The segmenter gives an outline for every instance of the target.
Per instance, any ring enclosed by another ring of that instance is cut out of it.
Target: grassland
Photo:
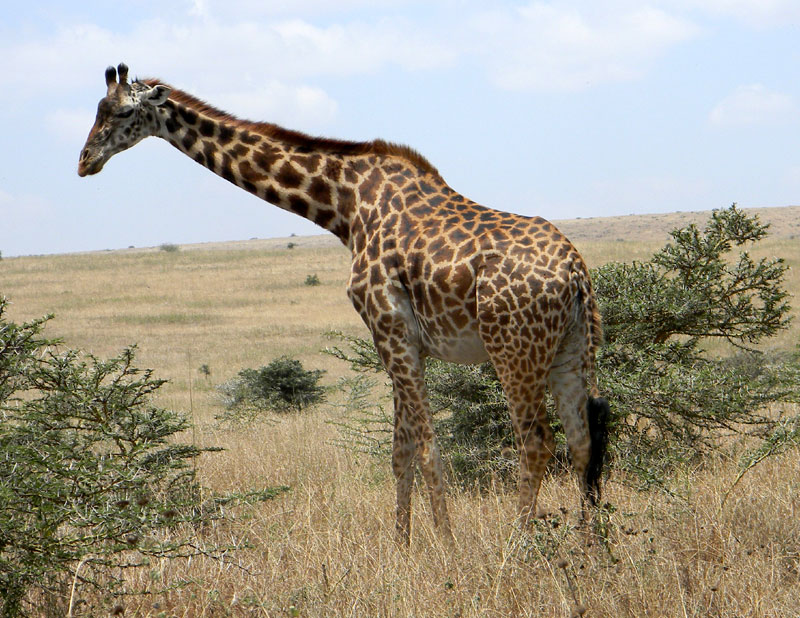
[[[208,559],[158,564],[142,576],[144,585],[183,582],[171,592],[125,602],[128,616],[571,616],[582,604],[588,616],[800,616],[800,453],[769,459],[746,475],[722,504],[739,471],[734,460],[723,456],[679,478],[681,499],[662,493],[637,494],[612,470],[605,497],[617,510],[610,515],[608,545],[590,540],[577,528],[578,492],[569,475],[552,475],[544,483],[539,508],[549,514],[528,537],[513,528],[515,493],[500,487],[486,493],[452,492],[449,503],[458,545],[450,551],[436,539],[424,491],[416,494],[412,547],[405,551],[394,544],[394,485],[388,463],[335,446],[338,408],[330,405],[244,429],[223,428],[213,421],[221,408],[213,387],[246,367],[259,367],[280,354],[296,356],[308,368],[325,369],[328,385],[348,371],[343,364],[322,353],[329,329],[364,336],[367,331],[345,297],[348,253],[329,236],[185,246],[176,252],[142,249],[0,260],[0,292],[12,300],[9,318],[19,321],[54,312],[46,333],[99,356],[110,356],[132,342],[139,345],[139,364],[170,380],[157,403],[192,414],[197,428],[190,438],[205,446],[223,446],[224,452],[205,455],[197,466],[202,484],[219,491],[289,484],[291,491],[268,503],[240,512],[235,520],[200,533],[221,543],[245,539],[252,548],[233,553],[225,564]],[[668,229],[699,213],[684,215],[582,220],[560,224],[593,266],[612,260],[645,259],[667,240]],[[787,284],[796,295],[800,288],[797,272],[800,262],[800,208],[763,210],[762,219],[774,222],[773,236],[756,253],[784,257],[793,266]],[[797,323],[774,344],[794,347],[799,335]],[[316,274],[322,285],[304,286],[308,274]],[[207,364],[210,377],[198,370]]]

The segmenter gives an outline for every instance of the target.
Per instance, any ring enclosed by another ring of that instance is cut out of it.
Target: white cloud
[[[224,91],[209,98],[215,105],[240,117],[257,121],[267,121],[308,131],[320,131],[335,120],[338,110],[338,104],[322,89],[304,85],[296,86],[273,80],[265,85],[244,91],[228,92]]]
[[[202,18],[208,18],[210,13],[207,0],[192,0],[190,9],[189,10],[189,15],[196,16]]]
[[[502,87],[515,90],[572,91],[603,83],[633,79],[643,74],[653,61],[673,46],[697,34],[697,27],[686,21],[651,7],[619,7],[601,11],[572,5],[566,2],[533,2],[523,7],[486,13],[473,18],[473,28],[486,42],[480,53],[488,67],[492,80]]]
[[[533,1],[523,5],[501,4],[489,9],[477,1],[438,0],[429,9],[404,7],[395,11],[387,9],[416,2],[384,0],[374,5],[363,0],[345,0],[345,9],[361,9],[361,21],[333,14],[321,0],[303,0],[298,7],[291,3],[293,18],[280,17],[288,12],[285,3],[232,0],[223,6],[218,0],[192,0],[181,16],[147,18],[131,24],[127,30],[111,30],[92,23],[64,25],[50,35],[0,42],[0,53],[16,61],[0,65],[0,77],[7,89],[14,85],[30,96],[61,86],[74,91],[94,84],[101,94],[104,65],[125,61],[135,76],[157,76],[202,96],[199,85],[207,92],[231,92],[260,89],[264,83],[279,82],[298,89],[315,78],[350,77],[400,69],[404,71],[438,70],[459,64],[483,66],[493,83],[511,90],[565,91],[580,90],[598,84],[636,79],[672,47],[698,34],[697,26],[663,10],[621,0],[598,6],[575,0]],[[297,14],[312,15],[331,14],[330,23],[296,18]]]
[[[710,113],[709,118],[712,124],[719,127],[738,126],[746,126],[770,124],[781,124],[789,122],[796,122],[800,111],[794,98],[789,95],[769,90],[761,84],[752,84],[738,87],[734,92],[726,97],[717,104]]]
[[[270,29],[276,34],[284,70],[294,74],[352,75],[372,72],[394,64],[408,70],[432,69],[450,65],[456,56],[454,50],[418,24],[399,18],[391,21],[384,19],[372,23],[356,22],[320,27],[301,20],[288,20],[276,24]]]
[[[669,0],[661,3],[674,7],[680,7],[692,9],[713,16],[721,16],[733,18],[748,26],[764,27],[785,25],[800,18],[800,4],[795,0]]]
[[[453,52],[415,24],[402,19],[347,23],[318,26],[299,19],[266,22],[242,21],[223,23],[209,19],[189,19],[177,24],[154,18],[136,23],[129,32],[111,31],[93,24],[81,24],[62,27],[52,35],[26,40],[0,42],[0,54],[16,60],[0,65],[0,76],[6,87],[19,86],[29,95],[52,90],[53,86],[82,87],[89,83],[101,83],[105,65],[125,61],[134,75],[157,76],[184,83],[202,80],[208,86],[229,89],[241,87],[243,76],[248,75],[261,82],[273,79],[295,82],[318,76],[348,76],[378,71],[393,65],[410,70],[434,68],[448,65],[454,58]],[[208,14],[204,2],[194,3],[193,12],[204,17]]]
[[[282,118],[333,119],[337,104],[314,81],[318,79],[445,69],[459,64],[463,68],[483,67],[489,80],[503,89],[548,92],[578,91],[602,84],[638,79],[674,47],[700,34],[699,26],[680,16],[679,10],[756,14],[771,18],[800,11],[800,3],[787,0],[708,0],[653,0],[650,6],[631,0],[611,0],[601,5],[580,0],[533,0],[520,5],[509,2],[488,5],[472,0],[437,0],[427,9],[410,0],[343,0],[345,9],[360,9],[361,21],[332,12],[323,0],[301,0],[291,4],[291,15],[329,15],[329,21],[280,17],[290,13],[286,2],[245,0],[190,0],[181,16],[152,18],[132,23],[127,30],[110,30],[95,24],[70,24],[36,38],[0,41],[0,54],[15,61],[0,65],[0,79],[17,98],[31,97],[56,88],[92,102],[82,91],[91,87],[98,97],[103,93],[102,73],[105,65],[125,61],[135,76],[157,76],[239,114],[266,119],[269,114]],[[257,106],[245,100],[266,97],[264,105]],[[226,101],[213,94],[228,93]]]
[[[99,57],[110,58],[117,43],[116,37],[109,31],[93,24],[81,24],[67,28],[62,28],[49,37],[27,37],[18,42],[8,39],[0,43],[0,53],[4,56],[15,60],[0,64],[0,77],[9,87],[0,92],[0,101],[5,93],[18,97],[30,96],[44,92],[56,87],[62,90],[71,85],[87,83],[88,74],[80,68],[92,65],[85,59]],[[95,81],[101,83],[104,66],[100,66],[94,71]]]
[[[202,4],[204,13],[207,15],[213,12],[217,18],[223,18],[226,14],[237,15],[246,14],[250,15],[273,16],[287,15],[298,16],[315,16],[333,14],[342,14],[349,11],[360,9],[381,9],[410,4],[408,0],[338,0],[334,3],[329,0],[293,0],[289,3],[284,0],[194,0],[195,5]]]

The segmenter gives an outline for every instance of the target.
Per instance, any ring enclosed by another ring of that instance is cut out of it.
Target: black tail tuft
[[[592,505],[596,505],[599,501],[601,496],[600,482],[608,441],[608,423],[610,415],[610,406],[605,398],[590,398],[587,404],[587,412],[591,445],[591,454],[586,473],[586,477],[588,497]]]

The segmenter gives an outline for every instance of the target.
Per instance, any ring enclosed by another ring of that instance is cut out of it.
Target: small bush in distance
[[[317,286],[321,284],[320,280],[317,274],[309,274],[306,278],[304,284],[308,286]]]
[[[159,250],[165,252],[171,253],[178,252],[180,248],[177,244],[171,243],[164,243],[159,246]]]
[[[262,412],[267,411],[283,412],[300,411],[308,406],[322,402],[325,395],[325,388],[319,385],[319,380],[325,372],[321,370],[305,370],[300,361],[283,355],[258,369],[243,369],[235,379],[217,386],[222,395],[227,411],[218,418],[225,421],[245,421],[252,420]]]

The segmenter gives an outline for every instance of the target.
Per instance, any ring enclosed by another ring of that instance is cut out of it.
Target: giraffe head
[[[77,171],[81,177],[98,173],[112,156],[131,147],[146,137],[153,134],[157,125],[154,109],[166,101],[171,91],[169,87],[161,84],[150,86],[138,81],[128,84],[128,67],[124,64],[119,64],[118,68],[108,67],[105,72],[107,94],[98,104],[96,119],[81,153]]]

